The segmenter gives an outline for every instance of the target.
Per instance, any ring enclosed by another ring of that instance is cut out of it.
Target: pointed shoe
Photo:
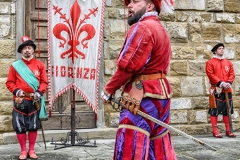
[[[31,159],[36,159],[34,160],[38,159],[38,157],[35,152],[36,151],[32,150],[28,152],[28,157]]]
[[[213,137],[220,138],[224,137],[219,133],[213,133]]]
[[[27,151],[22,151],[20,154],[18,159],[21,160],[27,160]]]
[[[229,131],[226,131],[226,136],[231,138],[235,138],[237,136]]]

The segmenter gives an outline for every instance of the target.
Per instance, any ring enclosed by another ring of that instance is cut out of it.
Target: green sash
[[[35,92],[39,87],[39,82],[35,75],[32,72],[28,67],[22,60],[17,60],[19,61],[14,62],[12,65],[18,73],[23,79],[34,91]],[[48,118],[47,112],[46,112],[44,96],[42,96],[41,99],[40,110],[39,114],[39,118],[42,120],[47,120]]]

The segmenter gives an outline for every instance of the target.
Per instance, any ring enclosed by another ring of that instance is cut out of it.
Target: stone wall
[[[205,71],[205,62],[212,57],[211,48],[217,43],[222,41],[225,45],[225,56],[234,63],[236,78],[233,87],[233,93],[235,112],[232,117],[234,129],[239,128],[239,122],[240,106],[239,102],[240,86],[239,54],[240,44],[240,0],[175,0],[175,14],[160,14],[159,18],[167,30],[171,38],[172,52],[172,57],[170,69],[168,77],[173,89],[173,95],[171,107],[171,124],[175,127],[190,134],[196,134],[211,133],[208,112],[208,90],[209,86]],[[125,24],[123,20],[128,10],[124,11],[123,0],[106,0],[104,35],[104,44],[105,84],[115,70],[115,60],[121,48],[123,42],[123,38],[125,34],[124,28]],[[118,121],[118,113],[114,112],[109,106],[105,106],[105,116],[106,124],[110,127],[117,127]],[[219,115],[220,127],[223,129],[222,117]]]
[[[11,63],[15,61],[16,57],[15,40],[15,26],[16,16],[15,9],[16,5],[14,0],[1,0],[0,3],[0,65],[0,117],[0,144],[2,144],[2,133],[12,131],[11,119],[12,103],[12,95],[7,89],[5,86],[6,79],[8,72],[9,67]]]
[[[174,93],[172,100],[171,111],[171,121],[173,126],[182,130],[190,134],[195,134],[210,133],[210,126],[207,112],[208,108],[208,100],[207,96],[208,82],[205,72],[205,62],[212,57],[211,48],[218,42],[222,42],[226,45],[225,56],[234,63],[236,74],[236,79],[233,85],[234,93],[234,102],[235,112],[233,116],[234,128],[239,127],[240,91],[240,66],[239,60],[240,58],[240,5],[239,0],[176,0],[176,12],[172,15],[165,15],[161,14],[159,17],[166,28],[171,38],[172,50],[173,51],[170,71],[168,77],[171,83]],[[11,93],[6,89],[5,84],[6,78],[8,73],[8,69],[11,63],[16,60],[16,0],[0,0],[0,80],[0,145],[2,142],[2,135],[3,133],[12,131],[11,122],[11,110],[12,106]],[[122,45],[125,34],[125,24],[123,20],[128,11],[124,9],[123,0],[106,0],[104,31],[103,55],[104,63],[104,82],[100,83],[106,83],[115,70],[115,60],[118,55]],[[109,127],[117,127],[119,114],[112,110],[110,106],[105,106],[105,124]]]

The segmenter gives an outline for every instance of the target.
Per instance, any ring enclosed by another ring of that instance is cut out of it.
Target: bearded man
[[[37,159],[38,157],[35,152],[35,145],[37,137],[37,130],[41,128],[40,120],[38,116],[38,112],[39,108],[34,104],[41,100],[44,104],[43,95],[46,90],[48,85],[46,71],[44,63],[34,58],[34,51],[36,50],[36,46],[32,40],[26,36],[22,36],[22,44],[19,46],[17,51],[22,54],[22,58],[11,65],[9,71],[8,77],[6,82],[6,86],[13,95],[14,105],[12,112],[12,124],[14,129],[21,148],[21,152],[18,160],[24,160],[28,157],[32,159]],[[26,140],[28,136],[29,146],[28,150],[26,144]]]
[[[128,7],[128,22],[130,28],[126,36],[124,44],[120,53],[117,59],[117,70],[105,86],[102,95],[102,100],[104,104],[109,103],[109,99],[119,88],[123,88],[123,95],[126,99],[122,101],[127,107],[121,110],[119,122],[119,128],[116,135],[116,138],[114,154],[114,160],[129,159],[129,160],[133,159],[140,160],[144,159],[157,160],[175,160],[176,157],[171,140],[171,134],[167,129],[136,114],[137,110],[139,110],[167,124],[170,124],[170,98],[172,94],[172,89],[166,77],[169,70],[169,66],[171,57],[171,52],[170,39],[165,29],[161,24],[158,18],[161,9],[171,10],[174,2],[165,0],[125,0],[125,3]],[[133,104],[128,106],[129,103]]]

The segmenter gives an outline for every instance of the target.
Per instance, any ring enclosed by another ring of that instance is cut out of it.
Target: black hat
[[[225,47],[224,46],[224,44],[223,43],[219,43],[213,47],[211,51],[213,52],[214,55],[215,53],[215,51],[221,46]]]
[[[17,52],[21,53],[22,49],[26,46],[32,46],[34,48],[34,52],[36,50],[36,46],[32,40],[30,40],[30,38],[26,36],[22,36],[22,42],[24,42],[20,45],[19,46]]]

